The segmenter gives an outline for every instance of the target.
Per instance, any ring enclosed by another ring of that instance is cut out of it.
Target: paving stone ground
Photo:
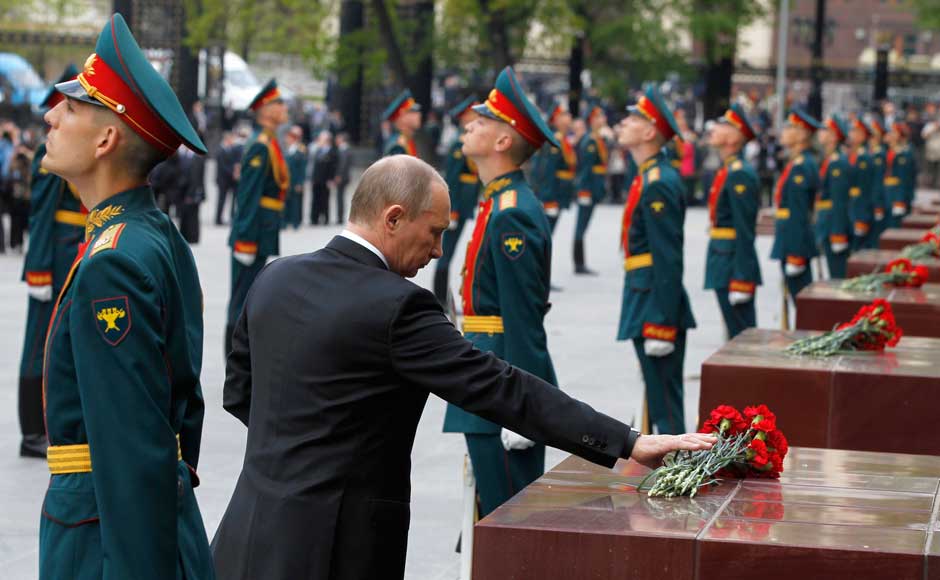
[[[589,265],[598,271],[597,277],[575,277],[572,272],[571,251],[575,213],[563,213],[556,232],[553,265],[553,282],[563,290],[552,295],[553,306],[546,319],[550,349],[563,390],[628,423],[639,417],[642,400],[642,381],[632,344],[615,341],[623,281],[622,260],[618,251],[621,208],[601,205],[595,213],[586,243]],[[25,580],[37,577],[39,512],[49,474],[43,461],[19,459],[16,387],[26,305],[26,286],[19,281],[23,256],[9,253],[0,257],[0,571],[6,580]],[[197,496],[211,538],[232,493],[243,459],[245,428],[221,409],[224,366],[222,341],[229,287],[228,227],[213,226],[215,189],[202,209],[202,240],[193,248],[205,295],[205,349],[202,383],[207,406]],[[459,558],[454,551],[461,519],[461,484],[464,441],[459,435],[441,433],[445,403],[433,396],[429,400],[418,429],[412,457],[412,513],[406,576],[410,580],[457,579]],[[713,293],[702,290],[708,212],[702,207],[688,210],[685,228],[685,282],[699,327],[689,333],[685,375],[686,426],[694,428],[699,394],[700,363],[724,343],[725,333]],[[757,292],[759,326],[778,328],[781,304],[779,267],[768,259],[771,239],[761,237],[757,243],[766,284]],[[305,227],[281,235],[284,255],[313,251],[322,247],[342,228],[338,226]],[[547,457],[547,469],[560,462],[567,454],[550,448]],[[434,267],[427,267],[414,281],[429,288]],[[460,258],[451,273],[452,287],[458,287]],[[473,226],[468,223],[459,247],[463,248]]]

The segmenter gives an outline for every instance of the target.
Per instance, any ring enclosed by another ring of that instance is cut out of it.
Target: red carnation
[[[885,268],[885,272],[889,273],[897,271],[902,272],[910,272],[913,266],[912,262],[906,258],[898,258],[888,263]]]
[[[768,432],[766,437],[765,442],[769,450],[780,456],[781,460],[785,457],[788,452],[788,442],[782,431],[778,430],[773,430]],[[782,461],[780,465],[774,465],[779,469],[782,465]]]
[[[763,471],[767,466],[770,460],[770,456],[767,450],[765,443],[759,439],[752,439],[747,448],[747,458],[750,466],[759,471]]]
[[[929,271],[925,265],[916,265],[914,268],[908,285],[912,287],[920,287],[929,280]]]
[[[750,406],[745,408],[744,414],[753,429],[766,432],[776,429],[776,416],[766,405],[762,404],[757,406]]]

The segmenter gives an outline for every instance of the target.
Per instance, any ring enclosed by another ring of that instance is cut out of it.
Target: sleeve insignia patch
[[[740,160],[735,160],[731,165],[731,169],[734,170],[738,170],[742,169],[743,165],[742,161]]]
[[[658,180],[660,176],[660,170],[658,167],[654,167],[646,172],[647,183],[652,183]]]
[[[92,308],[98,330],[105,342],[112,346],[116,346],[125,339],[131,327],[131,313],[127,296],[114,297],[96,300],[92,302]]]
[[[500,196],[499,203],[499,209],[502,210],[516,207],[517,203],[517,196],[515,190],[507,191]]]
[[[743,194],[747,189],[746,185],[742,184],[739,184],[735,185],[735,191],[739,194]]]
[[[502,243],[501,248],[504,255],[511,260],[515,260],[522,256],[525,250],[525,245],[526,239],[524,234],[514,232],[512,233],[506,233],[502,235]]]
[[[881,165],[881,159],[880,157],[876,157],[875,160],[875,164],[877,165]]]
[[[902,157],[898,159],[899,164],[905,164],[906,162],[906,158]]]
[[[102,232],[95,241],[90,252],[89,257],[93,256],[101,251],[113,249],[117,247],[118,241],[126,225],[125,223],[121,223],[111,225]]]
[[[260,156],[255,156],[249,161],[249,165],[256,168],[261,166],[262,164],[262,160],[261,162]]]
[[[596,146],[592,144],[587,147],[587,151],[592,152],[593,152],[596,150]]]
[[[650,206],[654,213],[661,213],[665,206],[665,202],[656,200],[656,201],[651,202]]]
[[[842,174],[841,173],[840,169],[836,168],[837,169],[833,169],[831,175],[834,177],[838,177]]]
[[[801,175],[797,175],[794,177],[794,181],[796,184],[800,184],[803,183],[804,179],[805,178]]]
[[[859,163],[859,167],[863,169],[864,169],[867,167],[867,163],[863,161]]]

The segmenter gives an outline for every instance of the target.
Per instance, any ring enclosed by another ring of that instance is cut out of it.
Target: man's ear
[[[112,124],[102,125],[97,138],[95,153],[95,157],[98,159],[102,158],[116,150],[123,138],[116,126]]]
[[[386,208],[383,213],[383,223],[385,231],[389,233],[394,233],[399,229],[405,216],[404,208],[400,205],[395,204]]]
[[[507,151],[512,147],[513,141],[513,136],[509,132],[503,131],[499,135],[494,143],[493,147],[496,152],[503,153]]]

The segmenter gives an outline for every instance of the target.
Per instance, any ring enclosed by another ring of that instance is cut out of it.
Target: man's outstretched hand
[[[661,465],[663,457],[668,453],[676,450],[693,451],[710,449],[717,441],[717,436],[698,433],[688,433],[680,435],[642,435],[637,439],[630,458],[645,466],[654,469]]]

